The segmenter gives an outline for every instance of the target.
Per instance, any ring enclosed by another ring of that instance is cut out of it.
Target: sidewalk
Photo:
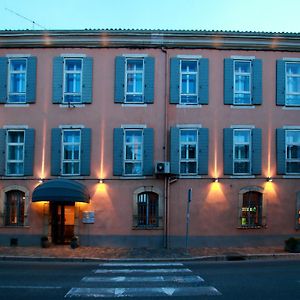
[[[50,248],[30,247],[0,247],[0,260],[48,260],[71,261],[86,261],[109,260],[143,260],[147,261],[154,260],[195,260],[212,261],[260,259],[284,259],[289,258],[300,259],[300,253],[291,253],[285,252],[283,248],[279,247],[259,247],[253,248],[249,247],[243,248],[190,248],[187,253],[186,248],[166,249],[136,248],[119,248],[97,247],[89,247],[83,246],[73,249],[67,246],[51,246]]]

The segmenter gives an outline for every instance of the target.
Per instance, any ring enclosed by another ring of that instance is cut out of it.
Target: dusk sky
[[[49,1],[35,0],[0,0],[0,30],[9,29],[91,29],[151,29],[216,30],[251,31],[278,32],[300,32],[299,12],[300,8],[300,0],[190,0],[84,0],[53,0]],[[36,23],[34,27],[32,21]]]

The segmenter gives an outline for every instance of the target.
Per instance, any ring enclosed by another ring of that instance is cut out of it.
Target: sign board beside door
[[[95,221],[95,212],[93,211],[83,211],[82,214],[82,223],[87,224],[93,224]]]

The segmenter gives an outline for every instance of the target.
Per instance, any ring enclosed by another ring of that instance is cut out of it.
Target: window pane
[[[63,136],[63,142],[72,143],[79,143],[80,141],[80,131],[69,131],[65,130]]]
[[[141,59],[133,60],[135,59],[128,59],[127,62],[127,70],[132,71],[132,70],[141,71],[143,70],[143,60]]]
[[[126,132],[126,143],[141,143],[142,141],[142,133],[141,131],[129,130],[127,131]]]
[[[249,143],[250,141],[250,134],[249,130],[235,130],[234,133],[234,143]]]
[[[195,61],[190,61],[188,60],[184,61],[185,60],[181,61],[181,68],[182,72],[197,72],[197,62]]]
[[[288,77],[287,80],[287,93],[300,93],[300,77]]]
[[[287,170],[287,173],[300,173],[300,162],[287,162],[286,166]]]
[[[250,92],[250,76],[241,75],[237,75],[236,77],[235,75],[235,92],[239,92],[241,91],[246,92]]]
[[[300,75],[300,63],[287,63],[286,66],[286,71],[288,75]]]
[[[72,73],[68,73],[67,75],[66,73],[66,83],[65,92],[68,93],[79,93],[80,91],[80,85],[81,75],[77,73],[73,74]]]
[[[300,145],[291,145],[287,147],[287,158],[292,159],[300,159]]]
[[[13,73],[12,75],[11,73],[10,88],[10,93],[25,93],[26,88],[25,85],[25,73]]]
[[[8,160],[23,160],[23,145],[10,145],[8,148]]]
[[[288,144],[295,143],[299,143],[300,145],[300,131],[286,131],[286,141]]]
[[[10,162],[8,163],[7,164],[7,174],[10,175],[22,175],[24,172],[24,166],[23,162],[19,163]]]
[[[136,163],[126,162],[125,165],[125,174],[135,175],[139,175],[143,172],[140,171],[142,171],[141,167],[141,163]]]
[[[249,145],[236,145],[235,148],[235,159],[248,159],[249,157]]]
[[[197,140],[197,135],[195,130],[181,130],[181,140],[179,141],[184,142],[196,142]]]
[[[67,59],[66,62],[66,70],[69,71],[81,71],[81,62],[83,62],[79,59]]]
[[[8,143],[24,143],[24,132],[22,131],[9,131],[8,136]]]
[[[79,162],[64,162],[63,165],[63,174],[71,174],[69,175],[79,174]]]
[[[235,61],[235,72],[242,73],[250,73],[250,62],[244,61]]]
[[[197,172],[197,163],[195,162],[181,162],[180,165],[180,173],[183,174],[196,174]]]

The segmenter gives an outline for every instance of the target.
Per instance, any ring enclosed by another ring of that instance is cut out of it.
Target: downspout
[[[164,84],[165,82],[164,101],[164,143],[163,160],[167,162],[168,156],[168,53],[166,48],[162,47],[161,50],[164,54],[165,66],[165,77]],[[165,175],[164,180],[164,248],[169,248],[169,177]]]

